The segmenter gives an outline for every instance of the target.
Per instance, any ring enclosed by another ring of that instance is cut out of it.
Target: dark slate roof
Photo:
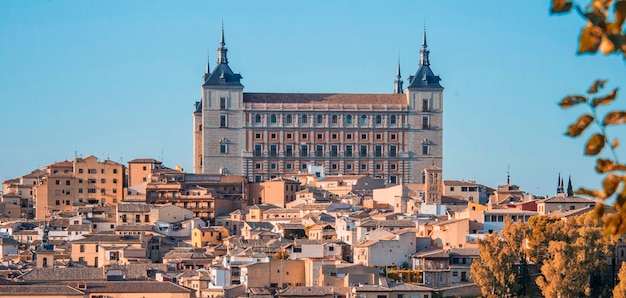
[[[353,94],[331,93],[244,93],[243,98],[244,102],[255,103],[307,103],[330,104],[392,104],[407,105],[407,100],[406,95],[402,94]]]
[[[71,297],[73,296],[80,297],[84,297],[84,292],[78,290],[67,285],[54,285],[44,284],[40,285],[26,284],[19,285],[4,285],[0,287],[0,296],[24,296],[28,297],[41,296],[67,296]]]
[[[130,163],[160,163],[162,162],[155,159],[149,158],[138,158],[127,162]]]
[[[232,70],[227,64],[221,63],[216,66],[210,74],[206,78],[205,82],[203,86],[239,86],[243,87],[240,81],[243,77],[239,74],[235,74]]]
[[[441,79],[440,77],[435,75],[428,65],[424,65],[419,68],[414,77],[409,83],[408,89],[417,88],[443,88],[439,83]]]

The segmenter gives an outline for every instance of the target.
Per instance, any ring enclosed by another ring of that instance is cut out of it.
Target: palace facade
[[[196,102],[193,115],[194,135],[194,173],[241,175],[256,183],[280,176],[289,176],[313,170],[325,175],[365,175],[381,178],[391,184],[408,183],[422,183],[424,179],[424,168],[434,165],[442,168],[443,128],[443,88],[440,84],[440,77],[434,74],[430,67],[429,53],[424,32],[419,65],[415,75],[409,77],[408,87],[404,89],[398,64],[394,92],[389,94],[297,93],[246,93],[241,82],[242,76],[231,69],[227,56],[227,50],[222,27],[217,63],[211,72],[208,64],[203,80],[201,101]]]

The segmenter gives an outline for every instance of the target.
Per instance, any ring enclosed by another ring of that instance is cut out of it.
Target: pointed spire
[[[398,63],[396,79],[394,82],[394,94],[403,94],[403,82],[401,78],[400,61],[398,57]]]
[[[562,181],[561,176],[559,171],[557,183],[557,194],[562,193],[561,182]]]
[[[222,22],[221,34],[220,39],[220,45],[218,49],[218,57],[217,64],[228,64],[227,55],[227,53],[228,49],[226,48],[224,32],[224,27]]]
[[[574,195],[574,193],[572,183],[571,174],[569,177],[567,189],[567,196],[570,197]]]
[[[210,62],[208,54],[207,55],[207,63],[205,73],[203,76],[203,79],[205,84],[210,76]]]
[[[428,66],[430,65],[429,58],[429,51],[427,47],[426,30],[425,25],[424,27],[423,40],[422,44],[422,48],[420,51],[420,66]]]

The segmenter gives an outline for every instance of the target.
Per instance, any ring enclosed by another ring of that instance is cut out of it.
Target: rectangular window
[[[352,157],[353,155],[353,146],[351,145],[346,145],[345,152],[345,156],[348,157]]]
[[[276,139],[277,138],[277,134],[275,133],[271,133],[270,137],[272,138],[270,139]]]
[[[285,156],[293,156],[293,145],[286,145],[285,150]]]
[[[61,185],[60,180],[56,180],[55,183],[56,185],[60,185],[60,183]]]
[[[422,128],[424,129],[428,129],[429,127],[429,123],[428,118],[427,116],[423,116],[422,121]]]
[[[331,137],[332,140],[336,140],[338,137],[339,136],[335,133],[334,132],[331,136]]]
[[[220,153],[223,154],[227,154],[228,152],[228,145],[225,143],[220,143]]]
[[[333,157],[337,157],[338,155],[338,145],[331,145],[331,156]]]
[[[305,157],[308,156],[308,145],[301,145],[300,157],[301,156]]]
[[[367,145],[361,145],[360,148],[360,157],[367,157]]]
[[[397,165],[394,163],[390,164],[389,165],[389,169],[391,170],[395,170],[397,169]]]
[[[345,165],[346,169],[347,170],[352,170],[352,164],[350,163],[348,163]]]
[[[301,138],[301,139],[305,140],[308,139],[308,134],[304,133],[302,133]]]
[[[316,156],[318,157],[322,157],[323,155],[323,145],[316,145]]]
[[[291,170],[293,168],[293,164],[291,163],[287,163],[286,162],[285,167],[287,170]]]
[[[271,170],[275,170],[277,167],[276,163],[270,163],[270,168]]]
[[[88,193],[96,193],[96,189],[94,188],[89,188],[88,191]]]
[[[361,140],[367,140],[367,134],[361,134]]]
[[[60,205],[60,200],[56,200],[55,203],[55,205]]]
[[[381,170],[382,169],[382,165],[380,164],[375,164],[375,169],[377,170]]]
[[[262,154],[262,145],[260,144],[255,144],[254,155],[255,156],[261,156]]]
[[[331,169],[333,170],[337,170],[338,166],[336,163],[332,163],[334,164],[331,164]]]
[[[117,188],[113,188],[112,191],[115,195],[117,192]],[[114,198],[114,200],[115,200],[115,199]]]
[[[382,134],[376,134],[376,140],[382,140]]]
[[[220,100],[220,108],[221,110],[225,110],[227,105],[226,103],[226,99],[225,97],[221,97]]]
[[[79,188],[78,191],[78,193],[82,194],[83,193],[83,189],[81,188]]]
[[[83,179],[78,179],[78,183],[81,184],[83,183]]]
[[[389,151],[389,157],[396,157],[397,155],[397,146],[395,145],[391,145]]]
[[[261,139],[261,133],[255,133],[255,139]]]
[[[255,182],[262,182],[262,176],[260,175],[255,175],[254,178]]]
[[[323,138],[323,134],[319,133],[317,135],[317,139],[320,140],[324,139]]]
[[[66,185],[70,185],[70,180],[66,180],[66,184],[65,182]]]
[[[261,163],[256,163],[255,165],[255,169],[261,169]]]
[[[367,164],[363,163],[360,165],[361,170],[367,170]]]
[[[396,140],[397,139],[397,135],[395,134],[391,134],[390,137],[391,140]]]
[[[135,222],[138,223],[140,222],[140,216],[141,215],[137,214],[135,216]]]
[[[352,140],[352,135],[353,134],[349,133],[347,134],[346,135],[346,139],[348,140]]]
[[[96,169],[88,169],[88,174],[96,174],[97,173]]]
[[[392,175],[390,177],[390,183],[393,184],[397,184],[397,177],[398,176]]]
[[[428,99],[423,99],[422,104],[422,111],[424,112],[428,112],[429,110]]]
[[[271,144],[270,147],[270,156],[275,157],[278,155],[277,152],[277,145],[275,144]]]
[[[101,181],[102,184],[106,183],[106,179],[102,178]]]
[[[227,127],[227,115],[220,115],[220,127],[223,128]]]
[[[376,145],[375,148],[375,157],[382,157],[382,145]]]
[[[78,172],[79,174],[83,174],[83,169],[79,169]]]
[[[302,163],[301,165],[301,169],[306,170],[308,167],[306,163]]]
[[[101,188],[101,194],[103,194],[103,196],[106,192],[107,191],[103,188]]]
[[[429,150],[428,145],[423,145],[422,148],[422,153],[423,155],[427,155],[429,154]]]
[[[287,133],[286,136],[287,139],[291,140],[293,138],[293,134],[291,133]]]
[[[116,184],[117,183],[117,179],[113,179],[112,182],[112,183]]]

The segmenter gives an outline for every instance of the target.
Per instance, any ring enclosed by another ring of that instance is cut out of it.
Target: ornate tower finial
[[[422,48],[420,51],[420,66],[428,66],[430,65],[429,58],[429,51],[427,47],[426,30],[424,26],[423,40],[422,44]]]
[[[210,75],[210,62],[208,52],[207,54],[207,63],[205,73],[203,76],[204,83],[205,82],[206,82]]]
[[[394,82],[394,94],[403,94],[403,82],[401,78],[400,61],[398,57],[398,63],[396,79]]]
[[[218,49],[218,57],[217,64],[228,64],[227,56],[227,52],[228,50],[225,45],[224,27],[222,22],[222,25],[220,39],[220,45]]]

